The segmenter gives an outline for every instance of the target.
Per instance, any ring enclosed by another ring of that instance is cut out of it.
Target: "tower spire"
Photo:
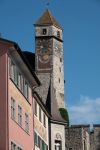
[[[59,24],[58,22],[47,8],[42,15],[43,16],[39,16],[41,17],[36,21],[35,25],[40,26],[48,25],[46,26],[48,26],[52,25],[58,28],[62,29],[62,28]]]

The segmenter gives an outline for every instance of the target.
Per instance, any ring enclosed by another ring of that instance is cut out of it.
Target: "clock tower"
[[[52,15],[50,11],[47,9],[43,14],[37,21],[35,24],[35,65],[36,63],[35,68],[37,74],[46,73],[50,73],[52,78],[53,90],[54,96],[57,102],[58,106],[58,108],[60,108],[64,107],[64,80],[63,63],[63,48],[62,31],[63,31],[62,28],[56,20]]]
[[[62,28],[53,16],[49,10],[46,10],[43,14],[37,21],[35,24],[35,70],[38,77],[40,79],[41,85],[42,86],[38,87],[37,91],[40,95],[43,102],[48,109],[51,113],[50,122],[50,132],[51,139],[50,143],[51,147],[50,149],[53,150],[57,149],[58,150],[65,150],[65,128],[66,122],[62,116],[60,112],[61,108],[64,110],[64,79],[63,60],[63,45],[62,32],[63,32]]]

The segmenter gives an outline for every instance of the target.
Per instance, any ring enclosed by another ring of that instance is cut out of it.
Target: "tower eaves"
[[[41,17],[40,15],[40,17],[36,22],[34,25],[37,26],[35,25],[40,26],[46,25],[44,26],[48,25],[46,26],[52,25],[61,29],[62,29],[62,28],[56,20],[52,15],[50,11],[49,11],[47,8]]]

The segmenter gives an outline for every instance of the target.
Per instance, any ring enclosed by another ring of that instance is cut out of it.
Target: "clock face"
[[[50,40],[48,39],[39,39],[36,44],[37,46],[37,50],[38,54],[43,54],[50,53],[52,45]]]
[[[37,41],[37,51],[39,59],[40,62],[44,63],[48,63],[50,60],[51,56],[51,52],[52,48],[51,49],[52,43],[51,45],[51,41],[52,40],[43,38]]]
[[[50,60],[51,56],[47,54],[43,54],[45,55],[40,55],[39,57],[39,61],[43,63],[48,63]]]

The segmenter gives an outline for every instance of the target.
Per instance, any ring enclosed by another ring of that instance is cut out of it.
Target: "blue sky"
[[[70,118],[70,122],[74,124],[81,123],[100,123],[100,0],[28,0],[0,0],[0,32],[3,38],[6,38],[10,40],[16,41],[23,50],[28,50],[34,52],[34,31],[33,24],[42,13],[46,7],[46,2],[51,2],[49,7],[53,14],[59,22],[63,27],[64,31],[64,56],[65,78],[66,81],[65,86],[65,97],[66,105],[69,111]]]

